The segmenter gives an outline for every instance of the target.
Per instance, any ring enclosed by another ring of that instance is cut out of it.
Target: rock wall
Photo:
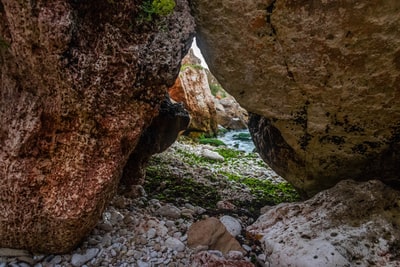
[[[140,7],[141,1],[126,0],[120,1],[69,1],[65,0],[43,1],[26,1],[0,0],[0,75],[1,79],[0,112],[0,247],[23,248],[39,252],[60,253],[70,250],[93,228],[110,198],[114,193],[124,166],[144,130],[158,111],[159,105],[168,87],[172,85],[178,74],[182,57],[189,48],[194,31],[194,25],[186,0],[178,0],[173,13],[163,17],[154,16],[147,22]]]
[[[325,0],[311,1],[277,0],[236,0],[230,1],[192,0],[191,4],[197,27],[197,41],[211,71],[226,90],[247,110],[255,114],[251,120],[251,132],[261,155],[278,173],[306,195],[310,196],[346,178],[365,180],[377,178],[391,185],[400,187],[400,138],[400,2],[396,0],[338,1]]]

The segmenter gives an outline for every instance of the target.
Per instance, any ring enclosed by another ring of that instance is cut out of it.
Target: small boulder
[[[223,162],[225,160],[223,156],[222,156],[218,153],[210,150],[208,149],[203,149],[201,153],[201,155],[205,158],[216,161],[220,161]]]
[[[238,251],[245,252],[242,248],[238,241],[229,233],[224,225],[221,221],[214,217],[211,217],[204,220],[199,221],[191,225],[189,229],[187,234],[188,238],[187,242],[189,247],[194,248],[201,247],[213,250],[219,250],[225,255],[230,251]]]

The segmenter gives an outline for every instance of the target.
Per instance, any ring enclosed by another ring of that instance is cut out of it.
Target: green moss
[[[222,127],[218,129],[218,135],[222,135],[226,134],[229,130],[225,128],[222,128]]]
[[[188,68],[196,69],[200,70],[204,69],[201,65],[195,64],[185,64],[181,65],[181,66],[180,70],[183,71]]]
[[[232,159],[236,159],[243,155],[244,153],[240,151],[228,148],[224,148],[220,147],[215,150],[217,152],[227,160]]]
[[[142,3],[141,8],[141,12],[139,20],[141,21],[143,20],[148,22],[153,20],[156,17],[161,17],[166,16],[172,13],[176,5],[175,1],[173,0],[144,0]]]
[[[289,202],[298,201],[300,197],[294,188],[288,183],[274,183],[268,180],[263,180],[256,178],[240,176],[240,175],[234,173],[224,172],[219,173],[223,175],[229,180],[242,184],[246,185],[250,190],[253,196],[254,196],[254,200],[250,202],[245,202],[237,201],[236,205],[250,207],[254,210],[257,210],[266,205],[275,205],[284,202]]]
[[[152,3],[153,13],[159,16],[166,16],[172,13],[176,5],[175,1],[173,0],[153,0]]]
[[[226,91],[223,89],[221,85],[217,84],[211,84],[209,85],[210,87],[211,93],[216,97],[221,98],[225,98],[227,95]]]
[[[226,146],[226,144],[222,141],[218,139],[214,138],[201,138],[197,141],[201,144],[207,144],[215,146]]]
[[[147,193],[153,198],[172,203],[181,204],[188,202],[194,205],[197,205],[206,208],[215,208],[216,203],[221,199],[216,188],[211,186],[207,186],[201,183],[197,182],[193,179],[188,177],[181,177],[175,175],[168,170],[169,166],[164,165],[159,162],[155,162],[147,167],[144,187]]]
[[[269,180],[251,177],[245,170],[248,163],[254,164],[254,160],[260,166],[267,168],[269,167],[260,159],[256,153],[245,153],[237,150],[224,147],[218,147],[214,150],[226,159],[224,162],[217,162],[207,159],[196,154],[189,149],[183,148],[176,148],[173,152],[173,157],[167,157],[169,158],[153,156],[147,168],[147,175],[145,185],[146,192],[152,197],[165,201],[180,204],[187,202],[209,209],[215,209],[215,205],[222,197],[219,193],[224,191],[224,189],[233,190],[247,188],[251,194],[245,200],[235,196],[229,200],[238,207],[244,207],[257,216],[261,207],[268,205],[273,205],[285,202],[292,202],[300,199],[299,195],[291,185],[287,183],[277,183]],[[193,145],[194,141],[188,138],[180,139],[180,142]],[[178,169],[170,169],[173,165]]]

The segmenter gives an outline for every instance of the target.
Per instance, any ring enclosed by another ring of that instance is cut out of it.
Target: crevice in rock
[[[266,20],[267,23],[271,25],[272,30],[275,36],[276,32],[272,24],[271,23],[271,16],[275,7],[276,0],[274,0],[266,9],[267,13]]]
[[[273,0],[270,5],[266,8],[266,23],[270,25],[272,33],[272,36],[274,36],[277,43],[278,43],[282,50],[283,50],[283,48],[278,38],[277,31],[272,22],[271,17],[275,8],[276,0]],[[292,81],[296,82],[293,72],[291,71],[286,59],[286,58],[283,54],[283,58],[285,66],[287,71],[287,75]]]

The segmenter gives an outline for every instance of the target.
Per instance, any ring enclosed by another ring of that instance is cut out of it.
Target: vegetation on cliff
[[[176,5],[175,1],[173,0],[144,0],[142,4],[141,9],[143,13],[143,16],[146,21],[152,21],[155,16],[166,16],[172,13]]]

